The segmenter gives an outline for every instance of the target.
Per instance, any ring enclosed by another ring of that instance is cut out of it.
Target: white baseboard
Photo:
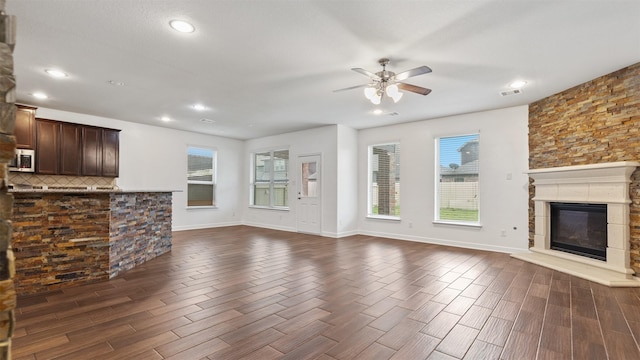
[[[351,230],[353,231],[337,232],[339,233],[333,232],[322,232],[321,236],[333,238],[340,238],[357,235],[359,234],[359,232],[355,230]]]
[[[297,232],[297,229],[291,227],[279,226],[275,226],[271,224],[254,223],[250,222],[245,222],[241,224],[244,225],[253,227],[264,228],[273,230],[277,230],[291,232]]]
[[[350,236],[361,235],[380,237],[398,240],[409,241],[457,247],[506,253],[519,253],[526,252],[527,249],[482,244],[471,242],[463,242],[459,241],[418,236],[413,236],[391,233],[353,230],[339,233],[331,232],[322,232],[320,236],[332,238],[342,238]],[[205,224],[188,226],[174,227],[172,231],[179,231],[212,228],[243,225],[260,228],[290,232],[297,232],[297,228],[281,226],[275,226],[271,224],[256,223],[250,222],[229,222],[227,223]]]
[[[516,253],[523,252],[523,249],[519,248],[507,247],[469,242],[463,242],[459,241],[417,236],[412,236],[390,233],[386,233],[366,231],[361,231],[357,233],[363,235],[388,238],[398,240],[412,241],[417,242],[465,248],[498,252],[505,253]]]
[[[242,222],[238,221],[232,221],[234,222],[229,222],[209,224],[188,225],[186,226],[178,226],[172,227],[172,231],[179,231],[194,230],[212,228],[223,227],[243,225]]]

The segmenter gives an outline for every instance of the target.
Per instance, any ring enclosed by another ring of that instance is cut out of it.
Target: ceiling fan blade
[[[363,85],[358,85],[345,88],[337,89],[338,90],[333,90],[333,92],[337,92],[349,90],[371,86],[370,84],[361,84]]]
[[[397,85],[399,89],[408,91],[423,95],[428,95],[432,90],[426,88],[405,83],[397,83]]]
[[[359,73],[369,77],[372,79],[377,81],[381,80],[380,76],[376,75],[376,74],[361,68],[352,68],[351,70],[355,71]]]
[[[397,81],[401,81],[407,79],[407,78],[416,76],[432,72],[432,71],[429,67],[425,66],[421,66],[416,68],[405,71],[398,74],[396,74],[395,79]]]

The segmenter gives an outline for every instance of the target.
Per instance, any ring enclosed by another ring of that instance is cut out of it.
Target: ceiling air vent
[[[502,91],[499,93],[503,96],[513,95],[516,94],[520,94],[522,93],[522,89],[513,89],[511,90]]]
[[[214,120],[203,118],[201,119],[200,120],[200,121],[207,124],[211,124],[215,123],[215,120]]]

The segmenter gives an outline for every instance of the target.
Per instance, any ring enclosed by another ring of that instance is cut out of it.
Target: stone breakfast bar
[[[171,250],[172,191],[75,190],[57,190],[18,189],[10,191],[14,197],[13,218],[13,249],[16,259],[15,287],[18,295],[34,294],[101,280],[107,280]]]

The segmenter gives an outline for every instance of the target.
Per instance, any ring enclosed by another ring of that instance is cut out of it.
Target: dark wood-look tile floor
[[[13,343],[13,359],[323,359],[640,359],[640,289],[609,288],[512,258],[503,254],[363,236],[334,239],[240,226],[174,233],[174,250],[112,280],[19,299],[16,334]]]

